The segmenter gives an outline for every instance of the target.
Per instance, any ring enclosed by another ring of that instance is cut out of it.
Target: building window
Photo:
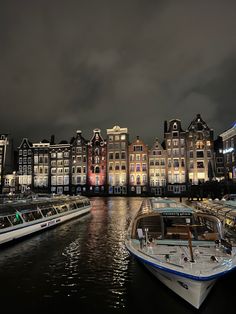
[[[78,166],[76,169],[77,174],[78,173],[79,173],[83,172],[81,170],[81,166]]]
[[[173,165],[176,169],[177,168],[179,167],[179,160],[177,159],[173,159]]]
[[[204,157],[204,153],[202,149],[201,151],[196,151],[196,157],[199,158],[203,158]]]
[[[143,146],[141,145],[134,145],[134,151],[143,151]]]
[[[198,161],[197,164],[197,168],[199,169],[204,168],[204,162],[202,161]]]
[[[209,149],[207,152],[207,157],[210,158],[211,158],[211,151]]]
[[[121,170],[126,170],[126,165],[124,164],[121,165]]]
[[[136,179],[136,182],[138,185],[141,184],[140,176],[138,175]]]

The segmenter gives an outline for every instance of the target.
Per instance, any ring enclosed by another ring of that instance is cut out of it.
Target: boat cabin
[[[221,224],[218,218],[214,216],[196,212],[191,208],[177,202],[164,200],[165,201],[151,201],[151,205],[143,205],[133,224],[133,228],[131,232],[131,238],[139,238],[143,236],[146,240],[152,239],[161,240],[188,240],[190,235],[192,240],[202,241],[203,240],[215,241],[222,238]]]

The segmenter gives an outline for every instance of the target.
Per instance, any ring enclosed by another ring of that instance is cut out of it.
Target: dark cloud
[[[131,139],[139,134],[150,146],[156,137],[163,138],[163,121],[178,117],[182,120],[183,128],[187,128],[190,122],[197,113],[201,113],[204,120],[214,129],[216,134],[228,128],[235,119],[235,92],[236,68],[235,55],[236,49],[235,20],[236,1],[207,0],[203,2],[187,0],[179,1],[160,1],[128,0],[124,1],[102,0],[98,1],[66,0],[40,0],[1,0],[0,5],[0,78],[1,132],[10,132],[18,142],[26,136],[33,140],[38,141],[54,133],[57,139],[69,139],[80,128],[89,139],[94,127],[101,128],[105,138],[106,129],[116,125],[129,128]]]

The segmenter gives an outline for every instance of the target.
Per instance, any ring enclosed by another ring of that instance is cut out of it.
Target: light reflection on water
[[[124,198],[120,197],[108,198],[98,198],[91,198],[93,206],[91,214],[80,220],[74,220],[23,241],[6,249],[0,251],[0,299],[11,302],[14,295],[14,302],[11,308],[3,313],[12,313],[19,310],[17,305],[25,299],[24,308],[25,313],[37,310],[41,313],[69,313],[76,308],[77,313],[131,313],[136,312],[145,314],[154,312],[167,313],[174,311],[176,313],[197,313],[194,309],[165,287],[129,255],[124,244],[128,223],[139,208],[142,198]],[[230,313],[230,302],[226,302],[222,296],[222,291],[233,282],[232,277],[223,280],[213,289],[206,302],[198,312],[202,314],[209,313],[219,313],[227,303],[227,312]],[[223,297],[233,299],[233,290],[228,291]]]

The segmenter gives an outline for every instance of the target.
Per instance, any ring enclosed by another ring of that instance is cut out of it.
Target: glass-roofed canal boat
[[[164,284],[177,294],[196,308],[199,308],[218,278],[226,274],[234,269],[236,265],[236,248],[234,242],[224,239],[224,231],[221,221],[215,216],[200,212],[184,204],[168,199],[149,198],[143,201],[140,209],[132,220],[128,230],[127,237],[125,244],[129,252],[142,263]]]
[[[52,196],[40,197],[33,199],[28,199],[15,201],[3,204],[0,205],[0,245],[4,245],[32,234],[57,225],[74,218],[82,217],[90,212],[91,206],[89,199],[82,196],[65,196]]]

